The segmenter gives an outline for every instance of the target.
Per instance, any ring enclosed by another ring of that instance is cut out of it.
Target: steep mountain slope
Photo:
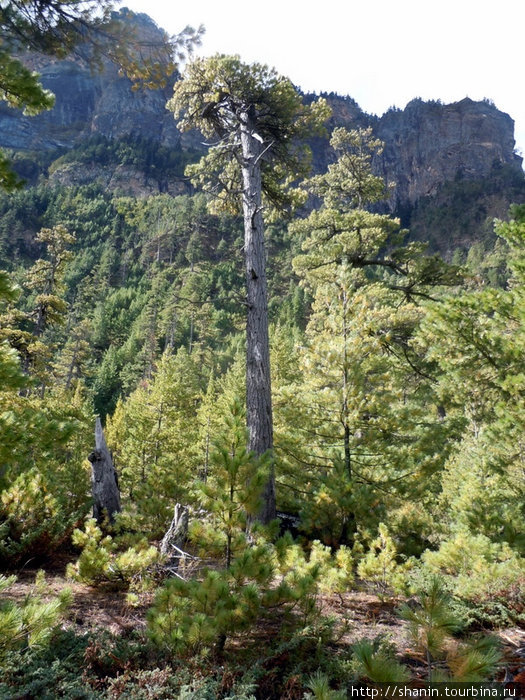
[[[29,57],[29,63],[41,73],[43,85],[56,93],[56,106],[50,111],[33,118],[0,104],[0,146],[14,151],[19,171],[31,182],[43,177],[52,184],[75,185],[98,182],[111,191],[138,196],[163,192],[179,194],[189,191],[183,175],[185,163],[196,158],[205,147],[199,134],[179,134],[172,115],[164,108],[172,90],[172,84],[155,90],[133,89],[129,80],[119,75],[117,67],[106,61],[102,72],[94,73],[79,57],[63,60]],[[511,201],[525,201],[525,180],[521,166],[521,158],[514,153],[514,123],[510,116],[500,111],[489,101],[475,102],[467,98],[450,105],[414,99],[404,110],[392,109],[380,118],[364,113],[352,98],[330,94],[325,96],[334,110],[329,126],[371,126],[385,143],[384,153],[374,163],[375,171],[393,186],[385,210],[401,216],[404,225],[414,227],[418,237],[431,239],[435,248],[448,252],[455,246],[466,247],[480,235],[479,227],[495,216],[504,216]],[[438,227],[440,218],[428,214],[436,207],[440,211],[450,206],[455,212],[458,189],[462,206],[461,213],[473,223],[462,228],[449,240]],[[332,159],[327,138],[312,142],[314,170],[322,171]],[[134,17],[137,32],[147,33],[154,38],[158,29],[145,14]],[[465,183],[477,183],[477,187],[467,186],[468,195],[464,197]]]

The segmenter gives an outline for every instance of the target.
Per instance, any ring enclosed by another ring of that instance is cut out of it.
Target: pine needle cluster
[[[26,597],[22,603],[6,600],[0,602],[0,662],[7,651],[43,647],[48,643],[53,632],[72,599],[70,590],[66,589],[56,598],[49,602],[44,601],[38,593]],[[0,593],[7,591],[16,581],[16,576],[6,577],[0,574]],[[37,588],[42,588],[44,583],[42,575],[37,580]]]

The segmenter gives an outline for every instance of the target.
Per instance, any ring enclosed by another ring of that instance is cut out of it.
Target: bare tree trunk
[[[121,512],[120,495],[117,477],[109,450],[106,444],[100,420],[97,416],[95,430],[95,449],[88,458],[92,465],[93,516],[101,525],[106,517],[113,523],[115,513]]]
[[[273,448],[273,432],[268,323],[268,302],[264,237],[264,226],[262,214],[261,145],[248,110],[241,115],[241,130],[244,226],[245,237],[244,244],[247,302],[246,393],[247,425],[249,434],[248,448],[259,456]],[[259,516],[260,522],[267,523],[276,517],[275,497],[275,477],[272,463],[270,475],[263,494],[263,502]]]
[[[349,381],[348,372],[347,341],[348,343],[347,311],[348,297],[345,289],[343,289],[342,297],[343,305],[343,396],[343,411],[342,409],[344,432],[344,457],[345,467],[349,480],[352,481],[352,469],[350,443],[350,428],[348,422],[348,395],[349,391],[348,387]]]

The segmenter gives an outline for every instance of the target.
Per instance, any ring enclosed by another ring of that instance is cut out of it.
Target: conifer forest
[[[182,141],[172,147],[131,135],[117,139],[94,133],[71,148],[2,147],[0,162],[0,698],[320,700],[353,697],[352,690],[414,694],[437,683],[481,684],[525,697],[525,178],[520,168],[494,167],[481,185],[459,175],[440,190],[440,207],[422,201],[411,214],[388,207],[394,185],[378,167],[387,147],[371,122],[335,123],[331,95],[305,95],[276,70],[229,55],[193,56],[202,31],[187,29],[142,50],[140,28],[134,33],[108,1],[0,2],[0,112],[51,116],[55,97],[40,82],[34,57],[89,63],[94,74],[111,64],[138,93],[169,85],[166,112]],[[101,181],[64,182],[58,174],[109,166],[169,183],[154,193],[108,187]],[[502,214],[482,216],[472,203],[498,199]],[[455,219],[471,232],[451,237]]]

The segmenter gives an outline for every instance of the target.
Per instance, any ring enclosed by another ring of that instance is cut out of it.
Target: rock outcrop
[[[99,135],[114,139],[130,136],[145,137],[167,146],[176,146],[180,141],[180,134],[177,129],[173,117],[164,107],[172,91],[171,86],[162,89],[133,91],[131,81],[118,75],[116,67],[106,63],[102,73],[92,73],[88,67],[72,60],[54,60],[40,69],[42,84],[56,95],[56,103],[53,109],[33,117],[26,116],[0,102],[0,146],[13,149],[35,151],[71,148],[90,136]]]
[[[411,101],[404,110],[390,110],[378,122],[375,128],[377,135],[385,144],[384,152],[375,164],[376,171],[388,181],[396,184],[392,200],[392,208],[396,209],[400,205],[414,205],[420,198],[436,194],[440,185],[458,178],[474,179],[479,180],[489,176],[495,164],[505,164],[520,169],[522,159],[514,153],[514,123],[510,116],[500,111],[492,104],[486,101],[478,102],[465,98],[459,102],[445,105],[437,102],[425,102],[419,99]]]
[[[374,171],[393,186],[388,209],[392,212],[413,207],[420,198],[435,195],[442,184],[460,178],[480,180],[490,176],[495,164],[507,165],[521,172],[522,158],[514,152],[514,122],[509,115],[500,111],[489,101],[476,102],[468,98],[452,104],[445,104],[414,99],[403,109],[391,109],[380,118],[365,114],[352,99],[331,94],[326,96],[333,112],[328,127],[342,126],[353,128],[371,126],[376,134],[385,144],[382,155],[373,160]],[[326,140],[313,142],[315,168],[322,171],[330,161],[331,156]]]
[[[438,102],[411,101],[404,110],[392,109],[380,118],[364,113],[352,98],[325,94],[333,110],[328,130],[335,126],[358,127],[372,126],[385,145],[383,154],[375,159],[373,167],[388,183],[396,183],[384,208],[391,213],[410,212],[404,219],[407,224],[411,212],[420,200],[435,196],[444,184],[458,179],[483,180],[490,177],[495,165],[512,168],[522,179],[521,158],[514,153],[514,123],[510,116],[500,111],[488,101],[476,102],[466,98],[457,103],[445,105]],[[0,146],[21,153],[56,152],[58,156],[96,136],[116,141],[123,138],[147,141],[169,149],[194,153],[204,150],[203,140],[198,133],[179,134],[172,114],[164,107],[172,92],[172,84],[153,90],[133,90],[131,82],[120,75],[116,66],[106,61],[101,72],[92,72],[86,63],[74,58],[61,60],[28,56],[29,64],[41,73],[43,85],[57,95],[54,109],[31,118],[0,103]],[[178,194],[189,190],[181,177],[160,177],[153,171],[143,172],[138,165],[113,161],[101,163],[81,161],[81,166],[75,167],[70,158],[52,164],[48,174],[51,182],[65,185],[82,184],[96,181],[111,191],[138,196],[164,192]],[[318,173],[326,168],[332,157],[327,139],[318,138],[311,142],[314,168]],[[138,14],[133,21],[137,24],[135,31],[154,35],[161,32],[147,16]],[[312,95],[306,95],[305,100],[315,99]],[[26,158],[24,167],[31,172]],[[502,214],[490,211],[487,216]]]
[[[99,135],[114,139],[130,136],[145,137],[167,146],[176,146],[181,140],[172,115],[165,108],[166,101],[171,96],[173,81],[164,88],[154,89],[134,89],[130,80],[120,75],[118,67],[105,58],[98,69],[81,57],[82,48],[77,55],[61,60],[51,57],[29,54],[21,57],[26,65],[40,74],[43,86],[54,93],[56,100],[54,108],[33,117],[26,116],[19,110],[12,109],[0,102],[0,146],[17,150],[53,150],[59,148],[70,148],[92,135]],[[163,33],[147,15],[131,15],[125,10],[124,21],[133,23],[132,32],[153,42],[162,42]]]

